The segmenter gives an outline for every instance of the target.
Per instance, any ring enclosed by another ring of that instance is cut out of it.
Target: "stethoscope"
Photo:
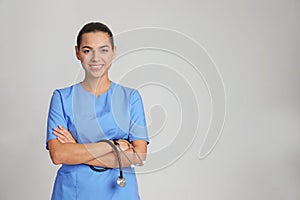
[[[131,164],[131,168],[133,168],[135,166],[131,160],[130,160],[126,154],[121,148],[117,140],[113,140],[113,142],[109,140],[103,139],[105,140],[101,140],[98,142],[104,142],[110,145],[116,154],[118,163],[119,171],[119,175],[116,182],[119,187],[125,187],[126,183],[126,181],[124,177],[123,176],[123,169],[120,154],[118,151],[122,152],[124,156],[129,162]],[[143,161],[131,143],[129,143],[131,149],[133,149],[133,151],[139,160],[141,162],[136,165],[139,166],[144,165],[145,161]],[[99,169],[98,169],[93,166],[89,165],[89,167],[93,170],[98,172],[102,172],[107,170],[107,168]],[[118,150],[119,149],[119,151]]]

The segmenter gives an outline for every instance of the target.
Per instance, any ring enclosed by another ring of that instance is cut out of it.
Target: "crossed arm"
[[[106,143],[101,142],[88,144],[78,144],[70,132],[60,125],[58,128],[55,128],[53,134],[57,136],[57,139],[53,139],[48,141],[49,152],[51,159],[54,164],[86,164],[103,167],[112,168],[117,168],[118,165],[115,153],[110,145]],[[122,164],[125,167],[129,167],[132,163],[135,164],[141,163],[139,159],[130,147],[128,141],[124,140],[119,140],[120,147],[127,156],[126,158],[123,153],[120,153]],[[143,140],[136,140],[131,143],[142,160],[146,160],[147,148],[147,142]],[[130,162],[127,158],[131,160]]]

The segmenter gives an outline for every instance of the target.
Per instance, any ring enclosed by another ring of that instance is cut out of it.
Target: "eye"
[[[91,50],[87,49],[86,49],[82,51],[84,52],[82,53],[87,54],[91,52]]]
[[[107,48],[102,48],[101,51],[102,53],[106,53],[110,50]]]

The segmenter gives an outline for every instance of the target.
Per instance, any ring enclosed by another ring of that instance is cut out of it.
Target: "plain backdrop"
[[[50,98],[54,89],[65,87],[79,81],[82,74],[81,68],[74,54],[75,37],[83,24],[92,21],[101,21],[107,24],[119,38],[119,52],[126,52],[126,47],[136,41],[154,41],[149,31],[143,33],[127,31],[156,27],[162,32],[155,49],[136,50],[121,57],[113,65],[111,72],[112,79],[139,88],[143,97],[151,137],[149,161],[144,169],[139,169],[138,177],[141,199],[146,200],[156,199],[255,200],[296,200],[300,199],[300,93],[299,89],[300,61],[300,2],[296,0],[239,0],[209,1],[200,0],[172,1],[98,1],[94,0],[80,1],[40,1],[36,0],[18,1],[0,0],[0,57],[1,119],[0,151],[1,159],[0,182],[0,200],[28,199],[33,200],[50,199],[55,174],[58,167],[52,164],[45,148],[46,121]],[[226,108],[225,124],[219,123],[219,139],[215,134],[211,139],[217,144],[213,147],[213,142],[208,144],[213,150],[203,158],[199,160],[199,152],[214,111],[220,111],[216,116],[221,118],[225,116],[222,105]],[[184,57],[191,55],[200,60],[196,66],[204,77],[198,76],[189,63],[183,62],[183,57],[171,53],[174,49],[178,49]],[[184,45],[192,41],[197,42],[202,48],[202,52],[189,47]],[[212,91],[211,96],[207,87],[213,88],[213,83],[220,84],[224,90]],[[163,42],[174,45],[167,51],[158,50]],[[216,71],[206,72],[205,66]],[[209,57],[213,60],[210,64],[205,62]],[[187,36],[179,39],[178,34]]]

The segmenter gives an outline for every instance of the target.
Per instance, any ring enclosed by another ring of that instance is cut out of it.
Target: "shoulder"
[[[140,94],[138,90],[138,89],[131,87],[125,86],[117,83],[113,83],[113,92],[112,97],[113,95],[113,100],[118,101],[118,102],[122,99],[130,104],[133,104],[138,101],[142,101],[141,95]]]
[[[122,90],[128,93],[130,93],[134,91],[135,89],[136,91],[136,89],[126,86],[122,85],[118,83],[112,82],[113,86],[114,84],[114,89],[117,89]]]
[[[113,89],[114,93],[122,93],[129,97],[130,97],[136,93],[138,93],[138,90],[134,88],[122,85],[121,84],[112,82],[114,88]]]
[[[129,87],[115,83],[114,82],[115,87],[114,85],[114,91],[119,94],[121,94],[122,93],[125,97],[126,95],[126,99],[130,102],[128,103],[132,104],[138,101],[142,101],[142,98],[138,89],[130,87]]]
[[[55,89],[53,92],[53,96],[59,96],[63,98],[64,97],[66,97],[71,96],[72,92],[74,89],[74,88],[78,87],[78,85],[79,83],[75,84],[65,87],[61,88],[59,88]]]

